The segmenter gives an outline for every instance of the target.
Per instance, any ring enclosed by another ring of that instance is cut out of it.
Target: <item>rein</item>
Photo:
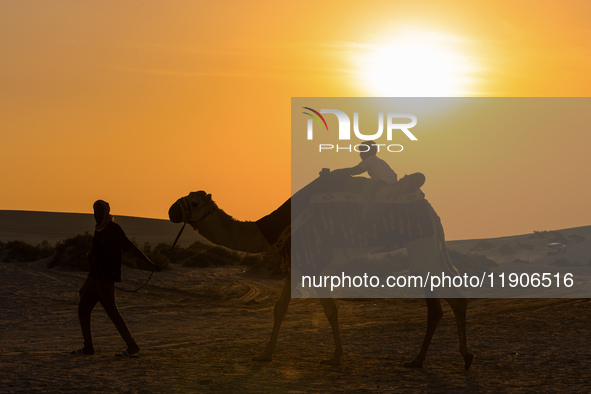
[[[166,262],[169,258],[170,254],[176,245],[187,223],[191,213],[190,205],[185,201],[186,197],[182,199],[183,217],[184,221],[183,225],[175,239],[172,246],[168,252],[164,261]],[[215,203],[212,201],[208,203],[212,205],[212,208],[201,217],[193,222],[195,225],[203,220],[214,212],[219,209]],[[133,290],[127,290],[122,288],[116,287],[120,291],[132,293],[133,292],[137,292],[147,285],[151,279],[154,272],[153,270],[149,276],[145,283],[138,288]]]
[[[176,245],[187,223],[186,220],[176,237],[164,260],[165,262],[169,259],[170,254]],[[151,279],[154,272],[155,271],[152,271],[149,276],[145,283],[138,288],[133,290],[128,290],[115,286],[118,290],[131,293],[133,292],[137,292],[147,285],[148,283]]]

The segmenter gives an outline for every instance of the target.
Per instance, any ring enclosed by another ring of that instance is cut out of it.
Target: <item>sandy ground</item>
[[[92,356],[74,356],[67,354],[82,344],[76,313],[78,291],[86,274],[47,269],[43,261],[34,263],[0,263],[0,392],[367,392],[439,392],[554,391],[587,392],[591,390],[590,301],[575,299],[476,300],[470,304],[468,315],[468,345],[476,357],[471,370],[464,371],[458,348],[454,318],[448,306],[444,306],[445,315],[436,334],[424,369],[410,370],[401,366],[418,352],[426,322],[424,300],[338,300],[346,356],[342,366],[335,367],[318,364],[320,360],[331,357],[333,343],[328,323],[317,300],[293,300],[283,326],[274,360],[268,363],[250,361],[265,345],[271,330],[274,302],[282,285],[281,281],[245,275],[241,267],[197,269],[177,267],[155,275],[150,284],[138,293],[117,292],[119,307],[142,350],[138,358],[122,359],[113,356],[125,346],[100,305],[92,315],[96,354]],[[125,268],[122,287],[133,288],[147,278],[147,273]]]

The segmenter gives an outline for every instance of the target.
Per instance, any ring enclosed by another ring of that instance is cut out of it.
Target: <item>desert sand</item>
[[[78,298],[77,292],[86,277],[86,273],[47,268],[47,260],[25,263],[0,263],[0,392],[359,392],[448,392],[549,391],[588,392],[591,388],[590,367],[591,301],[587,299],[477,299],[471,301],[468,310],[468,347],[476,357],[470,370],[465,371],[459,351],[455,324],[450,308],[444,303],[444,315],[422,369],[407,369],[401,365],[415,356],[420,346],[426,324],[425,300],[405,299],[337,299],[345,352],[342,366],[326,366],[318,363],[332,355],[333,343],[329,325],[317,300],[293,299],[283,325],[273,362],[255,362],[250,359],[262,350],[271,332],[274,304],[283,283],[280,279],[248,274],[242,266],[202,268],[190,268],[174,265],[171,270],[155,273],[148,285],[137,293],[117,292],[119,308],[142,350],[137,358],[123,359],[113,356],[126,347],[100,305],[92,313],[96,355],[92,356],[72,356],[69,352],[82,346],[82,340],[76,314]],[[141,285],[149,276],[147,272],[124,267],[122,287],[128,289]],[[469,243],[462,241],[456,246],[469,249]],[[540,252],[536,243],[533,254]],[[505,239],[490,242],[504,243]]]
[[[65,272],[45,268],[46,261],[32,263],[0,263],[0,339],[0,392],[7,392],[293,392],[427,391],[432,392],[467,391],[547,390],[583,392],[591,389],[589,344],[591,316],[589,300],[523,299],[476,300],[471,303],[468,316],[469,347],[476,356],[472,369],[464,372],[451,310],[444,305],[445,314],[423,369],[415,370],[402,367],[402,363],[412,358],[418,350],[426,321],[426,309],[422,300],[338,300],[346,354],[343,365],[337,367],[322,365],[318,362],[332,354],[332,340],[329,326],[317,300],[293,300],[282,330],[277,352],[272,363],[250,361],[265,344],[271,329],[274,302],[282,281],[248,276],[241,267],[196,269],[179,267],[155,275],[150,284],[138,293],[118,293],[119,308],[142,349],[138,358],[122,359],[113,356],[125,346],[101,307],[92,314],[96,354],[92,356],[72,356],[67,353],[81,346],[81,336],[76,316],[77,292],[85,277],[84,273]],[[123,287],[139,284],[147,278],[147,273],[125,268]]]

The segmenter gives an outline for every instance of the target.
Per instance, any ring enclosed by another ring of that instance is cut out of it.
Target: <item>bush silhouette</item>
[[[193,256],[184,262],[183,266],[188,267],[198,267],[219,266],[234,265],[239,264],[241,260],[239,255],[235,252],[229,250],[218,246],[213,246]]]
[[[67,269],[84,271],[88,271],[90,267],[86,254],[92,250],[92,242],[93,236],[86,232],[86,233],[58,242],[55,248],[56,250],[55,255],[52,260],[48,265],[48,268],[58,267]]]
[[[281,277],[283,273],[281,269],[281,258],[278,253],[268,252],[267,253],[257,254],[248,254],[242,258],[240,264],[245,265],[249,274],[262,274],[269,275],[272,277]]]
[[[480,252],[492,249],[494,246],[493,244],[487,241],[481,240],[473,246],[470,250],[472,252]]]
[[[13,241],[0,245],[0,247],[6,251],[6,256],[4,261],[9,262],[30,262],[39,260],[51,256],[54,252],[54,248],[45,240],[40,244],[33,246],[22,241]]]

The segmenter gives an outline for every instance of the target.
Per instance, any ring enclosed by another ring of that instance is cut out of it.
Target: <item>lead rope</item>
[[[170,255],[170,254],[176,245],[187,223],[185,221],[182,227],[167,254],[164,261],[165,262],[167,261]],[[137,292],[147,285],[148,283],[151,279],[154,272],[153,270],[144,284],[138,288],[133,290],[128,290],[115,286],[118,290],[131,293],[133,292]]]

